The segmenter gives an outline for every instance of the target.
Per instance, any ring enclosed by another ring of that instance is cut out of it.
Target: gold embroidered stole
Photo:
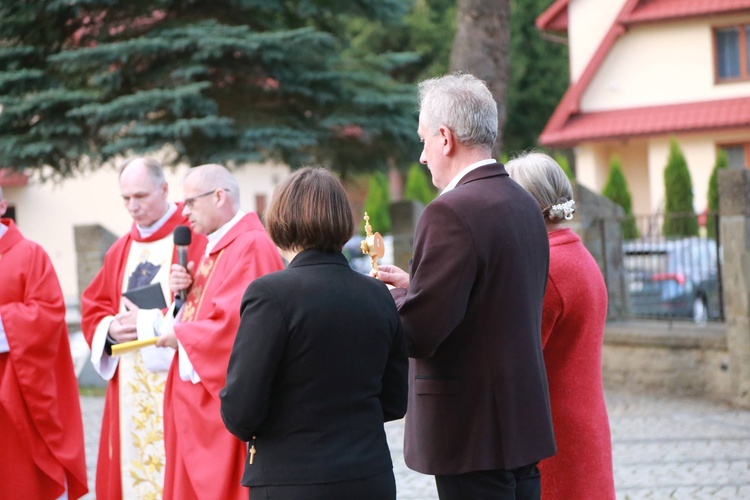
[[[119,362],[120,449],[122,490],[123,498],[161,499],[164,480],[165,455],[163,425],[163,398],[167,372],[152,372],[146,368],[140,350],[121,356]],[[122,284],[122,291],[127,290],[129,281],[138,279],[151,283],[160,282],[167,303],[171,302],[168,280],[173,253],[172,234],[160,240],[152,242],[132,242]]]
[[[196,320],[201,307],[205,291],[208,287],[212,278],[217,265],[223,254],[224,250],[222,250],[216,254],[212,254],[207,257],[203,257],[196,273],[193,284],[183,308],[181,322],[188,322]]]

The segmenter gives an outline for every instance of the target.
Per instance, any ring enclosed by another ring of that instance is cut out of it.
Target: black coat
[[[383,425],[384,421],[402,418],[406,410],[407,384],[407,363],[405,338],[395,305],[385,284],[351,270],[343,255],[309,250],[297,255],[287,269],[258,278],[246,289],[241,308],[241,321],[229,363],[226,386],[221,392],[221,413],[228,430],[245,442],[254,440],[256,452],[253,465],[247,461],[242,483],[247,486],[324,483],[351,480],[370,476],[393,469]]]

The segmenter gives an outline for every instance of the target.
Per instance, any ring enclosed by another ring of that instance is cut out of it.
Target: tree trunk
[[[509,78],[510,62],[510,0],[457,0],[457,22],[456,33],[453,43],[450,64],[451,71],[462,71],[470,73],[486,82],[498,105],[498,139],[493,148],[493,156],[499,160],[502,147],[502,133],[506,120],[506,89]]]

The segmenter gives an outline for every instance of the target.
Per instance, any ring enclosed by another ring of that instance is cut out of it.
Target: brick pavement
[[[609,387],[606,392],[612,432],[617,500],[658,499],[750,499],[750,410],[734,408],[726,404],[700,399],[653,393],[634,393],[623,387]],[[404,465],[402,456],[403,422],[399,421],[385,425],[394,463],[399,500],[429,500],[437,498],[433,478],[411,471]],[[82,396],[89,478],[92,490],[103,401],[102,397]],[[85,499],[93,499],[95,495],[89,494]]]

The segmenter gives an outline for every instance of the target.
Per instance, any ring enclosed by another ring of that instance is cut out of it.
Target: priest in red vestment
[[[119,179],[120,194],[133,220],[130,232],[117,240],[107,252],[101,270],[82,294],[82,330],[92,350],[92,364],[108,384],[100,439],[96,478],[96,497],[101,500],[160,497],[162,493],[165,456],[162,417],[164,384],[173,353],[154,347],[116,357],[110,355],[112,344],[153,336],[152,324],[164,318],[163,311],[156,309],[137,309],[122,299],[123,292],[154,283],[161,285],[166,305],[173,301],[168,280],[170,265],[178,260],[172,234],[177,225],[187,225],[189,221],[181,214],[182,206],[168,201],[168,186],[159,162],[150,158],[134,158],[121,167]],[[188,251],[191,258],[199,258],[205,247],[205,238],[194,234]]]
[[[240,319],[239,312],[241,299],[249,283],[259,276],[282,269],[283,263],[275,246],[268,237],[257,215],[239,210],[239,185],[230,172],[220,165],[205,165],[191,170],[184,181],[185,207],[183,212],[188,218],[195,232],[207,235],[208,241],[205,254],[197,265],[191,261],[187,268],[173,264],[169,283],[173,291],[191,288],[172,330],[163,332],[157,345],[176,348],[178,353],[171,366],[165,391],[164,425],[167,456],[164,491],[164,499],[193,500],[228,500],[248,498],[249,490],[240,484],[247,452],[246,445],[228,432],[221,419],[219,392],[225,385],[228,362]],[[194,277],[187,271],[194,271]]]
[[[0,219],[0,472],[0,498],[10,500],[40,499],[53,500],[65,495],[69,499],[77,499],[88,492],[81,410],[65,318],[65,304],[57,276],[47,253],[37,244],[24,238],[11,219]],[[5,213],[8,205],[0,188],[0,217]]]

